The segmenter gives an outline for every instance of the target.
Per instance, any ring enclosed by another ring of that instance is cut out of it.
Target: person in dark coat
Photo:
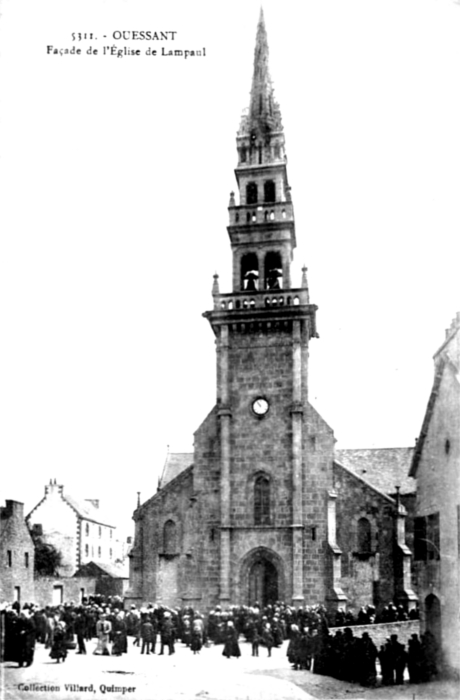
[[[268,653],[268,657],[271,657],[271,651],[274,645],[274,636],[270,624],[266,624],[262,634],[262,642],[267,649]]]
[[[356,682],[358,671],[356,659],[356,640],[350,627],[346,627],[343,633],[342,642],[342,649],[343,671],[344,674],[343,679],[349,682]]]
[[[254,622],[250,633],[252,649],[252,656],[259,656],[259,648],[261,637],[257,628],[257,626]]]
[[[224,648],[222,654],[228,658],[232,656],[237,658],[241,656],[240,648],[238,642],[238,637],[232,621],[228,621],[227,626],[225,631]]]
[[[191,649],[195,655],[196,654],[199,653],[203,645],[204,637],[204,622],[202,616],[197,613],[194,617],[192,624],[191,641]]]
[[[171,618],[171,614],[168,610],[163,613],[163,618],[161,623],[160,636],[161,644],[160,655],[164,655],[164,648],[168,646],[169,655],[175,654],[174,642],[175,644],[175,631],[173,622]]]
[[[408,643],[408,667],[410,683],[419,683],[421,679],[422,665],[422,646],[417,634],[412,634],[411,638]]]
[[[361,638],[358,642],[357,651],[359,674],[359,681],[362,686],[375,686],[377,674],[376,669],[376,661],[378,654],[377,649],[375,645],[367,632],[364,632]]]
[[[6,611],[4,620],[5,624],[5,631],[3,657],[3,661],[14,661],[18,662],[20,656],[19,649],[20,641],[19,641],[21,625],[19,615],[15,608],[11,608]]]
[[[46,631],[47,623],[45,611],[44,609],[37,609],[33,615],[35,624],[36,632],[36,638],[39,643],[45,644],[46,640]]]
[[[381,646],[379,651],[378,656],[380,663],[381,672],[382,678],[382,685],[392,685],[394,681],[393,675],[392,662],[390,657],[389,646],[390,641],[388,638],[384,645]]]
[[[74,624],[75,632],[77,636],[78,649],[77,654],[86,654],[85,636],[87,629],[87,621],[85,613],[82,607],[77,613],[76,619]]]
[[[112,655],[117,656],[127,652],[127,633],[126,624],[123,611],[119,611],[114,619],[112,629],[113,646],[112,647]]]
[[[52,645],[50,653],[50,657],[57,660],[56,661],[58,664],[62,658],[63,663],[66,659],[67,653],[67,649],[65,629],[65,624],[60,621],[55,626]]]
[[[304,627],[302,634],[301,632],[300,640],[298,656],[299,668],[302,670],[310,670],[313,652],[313,638],[311,633],[308,627]]]
[[[389,658],[391,663],[392,675],[395,684],[403,684],[404,680],[404,672],[407,661],[407,656],[404,645],[399,642],[396,634],[390,636],[390,642],[388,646]]]
[[[148,655],[150,654],[150,650],[153,639],[153,635],[154,629],[151,621],[149,616],[145,612],[141,616],[140,636],[142,640],[141,654],[144,654],[144,652]]]
[[[33,619],[28,610],[24,610],[19,617],[18,651],[18,656],[17,660],[20,667],[25,666],[31,666],[33,662],[35,648],[36,634],[35,624]]]
[[[292,665],[294,670],[298,670],[300,662],[300,653],[301,635],[299,630],[298,625],[292,623],[290,631],[290,638],[287,650],[287,656],[288,660]]]

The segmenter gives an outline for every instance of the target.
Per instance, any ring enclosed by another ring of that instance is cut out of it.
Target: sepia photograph
[[[3,0],[0,17],[0,324],[0,467],[0,700],[132,698],[138,700],[304,700],[457,698],[460,690],[460,128],[460,3],[456,0],[239,0],[221,4],[207,0]]]

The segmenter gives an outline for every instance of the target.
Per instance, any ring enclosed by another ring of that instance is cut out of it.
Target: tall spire
[[[266,135],[270,132],[282,130],[281,116],[279,106],[274,97],[274,92],[269,69],[269,51],[263,11],[261,7],[257,30],[254,57],[254,66],[250,98],[249,113],[243,117],[239,134]]]

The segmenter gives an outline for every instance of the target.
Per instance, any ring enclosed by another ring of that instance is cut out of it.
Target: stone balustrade
[[[271,221],[277,222],[282,221],[294,221],[293,206],[291,202],[279,202],[277,203],[269,203],[249,205],[229,206],[229,221],[230,225],[242,225],[258,223],[265,224]]]
[[[292,306],[309,305],[309,300],[308,289],[303,289],[250,291],[250,293],[239,292],[232,294],[214,294],[214,310],[229,311],[240,311],[267,308],[281,308],[285,306]]]

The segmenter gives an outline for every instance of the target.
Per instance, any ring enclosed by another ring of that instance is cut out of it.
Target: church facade
[[[284,132],[269,73],[267,37],[262,12],[257,31],[250,104],[237,132],[237,194],[230,194],[228,231],[232,257],[232,292],[221,293],[217,274],[212,288],[213,308],[205,313],[216,341],[217,392],[215,405],[195,434],[194,454],[169,454],[157,493],[135,510],[135,531],[131,560],[129,597],[134,601],[157,601],[169,605],[192,605],[205,610],[217,605],[286,602],[296,605],[322,602],[335,609],[351,600],[354,605],[397,599],[406,602],[416,600],[411,590],[410,552],[405,543],[405,510],[399,498],[352,471],[334,456],[334,432],[308,401],[308,359],[310,342],[316,342],[316,307],[310,300],[306,268],[302,269],[301,287],[292,287],[291,268],[296,241],[294,212],[287,172]],[[362,586],[355,587],[349,561],[359,562]],[[354,536],[346,537],[337,520],[340,512]],[[343,576],[342,559],[348,563]]]

